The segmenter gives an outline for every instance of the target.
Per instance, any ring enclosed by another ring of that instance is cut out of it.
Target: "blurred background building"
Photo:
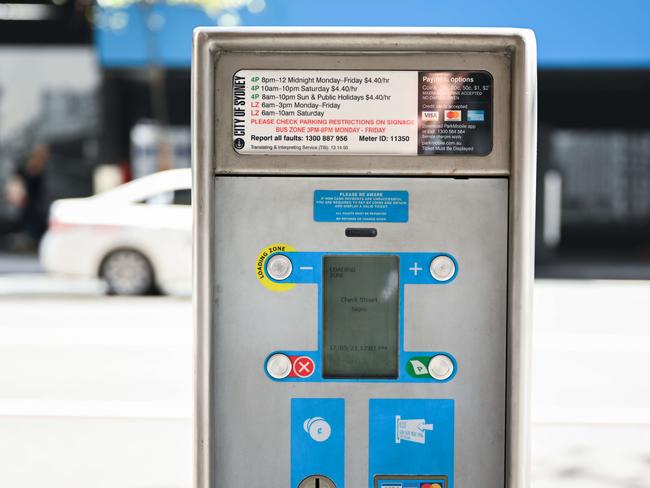
[[[650,45],[647,41],[647,20],[650,16],[650,4],[642,0],[622,0],[616,3],[583,0],[534,2],[467,0],[460,9],[454,2],[415,0],[405,3],[389,1],[259,0],[154,1],[102,0],[97,3],[75,0],[6,3],[0,9],[0,177],[6,183],[37,142],[48,143],[51,157],[46,174],[49,199],[87,194],[117,182],[157,170],[189,165],[190,77],[191,31],[197,25],[222,25],[505,26],[534,28],[539,44],[539,145],[537,275],[543,277],[650,278],[650,113]],[[7,109],[13,97],[10,80],[29,78],[30,95],[39,107],[17,126]],[[55,56],[76,56],[77,67],[60,73],[50,62],[51,70],[32,71]],[[12,69],[6,52],[30,51],[32,70]],[[5,202],[0,208],[3,229],[11,228],[12,208]],[[119,169],[119,177],[115,172],[94,174],[97,167]],[[70,80],[56,82],[45,73],[55,73]],[[79,87],[80,73],[85,73],[86,85]]]

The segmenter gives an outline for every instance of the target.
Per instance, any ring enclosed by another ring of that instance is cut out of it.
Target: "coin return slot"
[[[346,237],[365,237],[369,238],[377,236],[377,228],[346,228],[345,233]]]

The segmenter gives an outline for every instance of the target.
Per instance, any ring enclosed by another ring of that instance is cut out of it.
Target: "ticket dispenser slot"
[[[376,30],[205,29],[195,31],[193,68],[195,265],[195,316],[197,344],[196,487],[269,486],[288,488],[431,488],[526,486],[526,391],[529,297],[531,282],[535,129],[535,59],[533,35],[527,30]]]

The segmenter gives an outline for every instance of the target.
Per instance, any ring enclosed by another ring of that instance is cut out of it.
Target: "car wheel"
[[[137,251],[127,249],[123,249],[112,252],[105,258],[101,267],[101,276],[107,283],[109,293],[119,295],[142,295],[151,292],[154,287],[154,275],[153,270],[147,258]]]

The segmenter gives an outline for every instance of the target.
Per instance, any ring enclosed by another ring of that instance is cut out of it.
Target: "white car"
[[[189,294],[191,290],[192,221],[191,208],[191,173],[189,169],[175,169],[148,175],[92,197],[56,200],[50,208],[49,227],[40,245],[40,259],[45,270],[51,273],[87,278],[100,277],[107,282],[109,294],[136,295],[158,291],[171,294]]]

